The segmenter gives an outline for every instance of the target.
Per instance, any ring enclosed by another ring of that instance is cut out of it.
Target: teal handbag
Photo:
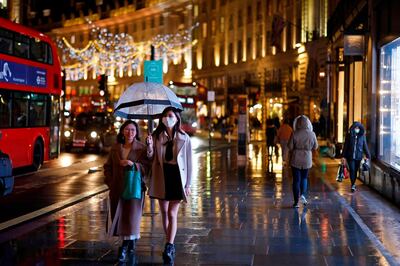
[[[124,176],[125,186],[124,190],[122,194],[122,198],[126,200],[133,199],[141,199],[142,197],[141,176],[140,172],[134,165],[132,166],[128,166],[124,168]]]

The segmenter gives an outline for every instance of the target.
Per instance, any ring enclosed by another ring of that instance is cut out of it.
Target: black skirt
[[[171,164],[165,163],[163,164],[164,170],[165,194],[165,200],[169,201],[176,200],[183,200],[184,197],[183,194],[181,178],[179,168],[180,167],[176,164]]]

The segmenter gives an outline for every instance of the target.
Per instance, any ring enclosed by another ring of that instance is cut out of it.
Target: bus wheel
[[[43,145],[40,141],[36,141],[34,146],[33,157],[33,167],[35,171],[39,169],[42,165],[43,161]]]

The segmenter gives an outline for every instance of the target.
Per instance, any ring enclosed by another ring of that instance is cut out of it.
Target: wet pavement
[[[349,194],[349,184],[335,182],[336,162],[325,160],[315,165],[310,175],[309,204],[298,209],[292,209],[291,175],[289,169],[283,168],[279,157],[266,162],[265,146],[260,143],[255,143],[248,146],[249,159],[238,163],[235,146],[222,145],[210,151],[198,149],[194,157],[196,167],[191,200],[182,206],[179,213],[176,243],[177,250],[176,265],[398,265],[400,261],[398,250],[400,239],[398,209],[378,196],[368,188],[359,184],[357,193]],[[116,256],[119,240],[107,236],[105,230],[107,207],[107,191],[67,208],[24,224],[0,232],[0,265],[117,265]],[[141,226],[142,236],[137,245],[136,257],[132,257],[128,265],[162,265],[161,253],[164,245],[164,237],[158,207],[153,214],[147,198]]]

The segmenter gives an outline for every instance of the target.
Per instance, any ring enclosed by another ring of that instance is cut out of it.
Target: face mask
[[[171,128],[175,125],[177,121],[176,122],[176,118],[172,117],[163,117],[162,121],[163,123],[166,127]]]
[[[361,129],[357,128],[353,130],[355,131],[354,132],[357,134],[359,134],[360,130]]]

